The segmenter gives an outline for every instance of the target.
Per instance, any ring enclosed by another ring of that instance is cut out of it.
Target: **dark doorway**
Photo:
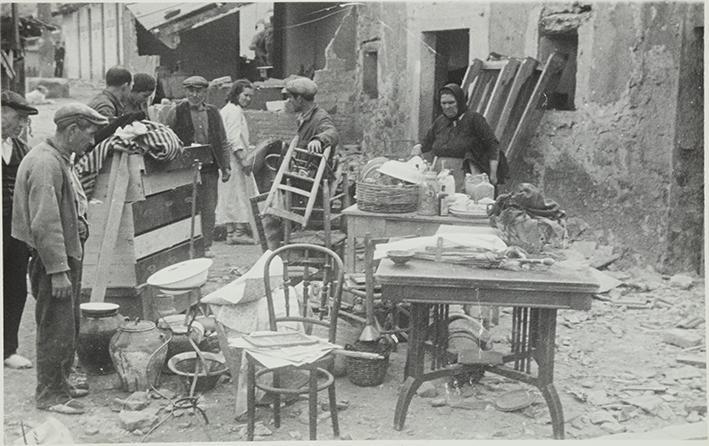
[[[544,64],[552,53],[556,52],[567,56],[567,61],[556,88],[554,92],[549,96],[546,108],[560,110],[575,110],[575,95],[577,64],[578,40],[578,34],[576,28],[572,31],[564,33],[541,35],[539,41],[539,60]]]
[[[439,112],[437,92],[440,88],[448,83],[456,83],[460,84],[469,64],[469,29],[457,29],[455,30],[447,30],[426,32],[422,33],[421,63],[420,108],[419,115],[420,119],[419,133],[423,134],[430,125],[432,121]]]

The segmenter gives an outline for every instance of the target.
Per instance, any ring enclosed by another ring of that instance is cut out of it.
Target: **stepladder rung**
[[[303,215],[292,212],[276,207],[270,207],[264,208],[262,214],[267,215],[271,215],[282,218],[287,219],[295,223],[305,226],[306,221]]]
[[[296,152],[306,154],[312,156],[319,157],[323,157],[324,153],[319,153],[311,152],[305,149],[301,149],[296,147],[294,150]]]
[[[290,172],[285,172],[283,177],[306,181],[311,183],[315,180],[311,177],[300,175],[295,174]]]
[[[281,184],[279,186],[278,184],[278,189],[283,191],[288,192],[294,193],[305,197],[311,197],[311,195],[313,195],[312,191],[300,189],[295,187]]]

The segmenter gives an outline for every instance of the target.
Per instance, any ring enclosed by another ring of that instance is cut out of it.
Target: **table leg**
[[[399,393],[394,416],[394,429],[401,431],[404,425],[409,405],[416,391],[423,382],[422,378],[424,370],[424,347],[429,315],[429,305],[422,303],[412,303],[410,314],[410,326],[405,371],[405,381]]]
[[[563,439],[565,435],[563,409],[560,399],[553,383],[554,359],[555,349],[557,309],[539,309],[538,334],[533,341],[536,342],[535,357],[538,367],[538,387],[543,395],[549,409],[552,422],[554,439]]]
[[[347,245],[346,249],[349,250],[346,257],[346,271],[356,273],[355,266],[356,268],[356,253],[354,224],[347,222],[351,224],[347,232]]]
[[[400,431],[403,429],[409,405],[416,391],[423,382],[421,379],[417,379],[411,376],[407,377],[399,393],[394,418],[394,429]]]

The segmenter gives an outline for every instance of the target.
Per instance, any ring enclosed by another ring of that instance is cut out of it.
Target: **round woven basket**
[[[406,213],[416,211],[418,198],[418,185],[385,185],[378,183],[373,183],[358,181],[356,191],[358,208],[363,211],[385,213]]]
[[[389,356],[391,349],[391,345],[381,339],[379,342],[364,342],[360,341],[356,342],[354,346],[347,344],[344,349],[350,350],[380,354],[385,359],[369,359],[349,357],[345,358],[348,379],[354,384],[358,386],[370,387],[382,384],[386,375],[389,363]]]

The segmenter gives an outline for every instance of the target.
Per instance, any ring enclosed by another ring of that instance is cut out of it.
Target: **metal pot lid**
[[[153,330],[157,327],[154,322],[143,320],[137,320],[139,321],[130,322],[126,323],[121,329],[122,331],[131,332],[143,332]]]

